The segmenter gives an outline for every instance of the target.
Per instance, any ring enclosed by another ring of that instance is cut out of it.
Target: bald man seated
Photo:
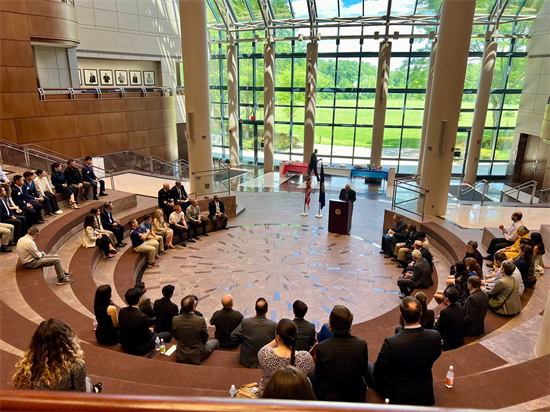
[[[240,343],[231,340],[231,334],[241,323],[244,317],[241,313],[233,309],[233,299],[231,295],[227,294],[221,300],[223,308],[214,313],[210,320],[210,324],[216,327],[215,337],[219,342],[220,348],[232,348],[237,347]]]
[[[339,194],[339,199],[343,201],[355,202],[356,200],[356,192],[352,189],[351,189],[349,184],[346,184],[345,188],[341,189],[340,196]]]

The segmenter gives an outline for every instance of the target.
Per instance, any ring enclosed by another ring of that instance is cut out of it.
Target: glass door
[[[452,174],[456,175],[460,175],[464,173],[465,167],[465,161],[469,144],[470,133],[470,129],[461,129],[459,128],[457,133],[455,147],[455,156],[453,160]]]
[[[264,161],[264,126],[262,121],[241,121],[239,126],[240,128],[240,162],[243,163],[258,165],[263,165]]]

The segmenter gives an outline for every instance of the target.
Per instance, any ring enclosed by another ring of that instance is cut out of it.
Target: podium
[[[348,235],[351,229],[352,216],[353,212],[353,203],[344,201],[336,200],[331,199],[329,207],[329,219],[328,230],[330,233],[334,233]]]

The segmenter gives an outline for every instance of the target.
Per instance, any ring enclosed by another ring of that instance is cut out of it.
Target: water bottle
[[[160,351],[160,340],[158,336],[157,336],[155,340],[155,349],[156,351]]]
[[[230,396],[231,398],[235,398],[237,393],[237,389],[236,389],[235,385],[231,385],[231,387],[229,391]]]
[[[160,341],[160,352],[161,354],[165,354],[166,350],[164,341],[162,338]]]
[[[385,404],[389,404],[390,402],[388,398],[385,399]]]
[[[450,366],[448,371],[446,375],[445,384],[446,387],[448,388],[452,388],[454,384],[454,377],[453,366]]]
[[[94,331],[96,330],[98,326],[98,322],[95,316],[93,318],[93,327]]]

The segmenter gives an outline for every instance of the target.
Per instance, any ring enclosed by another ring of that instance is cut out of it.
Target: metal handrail
[[[113,87],[109,88],[103,87],[75,88],[38,88],[39,98],[41,100],[46,100],[46,95],[65,94],[69,94],[73,100],[79,94],[95,94],[98,99],[102,98],[103,93],[121,93],[121,98],[125,98],[127,93],[140,93],[142,97],[147,97],[147,92],[160,92],[162,97],[168,96],[172,96],[172,88],[165,86],[152,86],[150,87],[144,86],[134,87]],[[61,93],[54,93],[59,92]]]
[[[416,181],[420,181],[421,175],[419,174],[409,176],[395,179],[394,184],[392,200],[392,210],[401,209],[414,214],[420,216],[422,220],[424,219],[425,209],[425,200],[422,204],[422,212],[414,211],[398,206],[421,198],[425,199],[425,195],[429,193],[429,190],[418,185],[412,183]],[[409,199],[399,202],[396,201],[397,195],[397,189],[401,187],[406,190],[418,194],[418,198]]]
[[[503,194],[507,194],[509,192],[513,192],[517,190],[522,190],[531,186],[534,184],[538,184],[538,182],[534,180],[532,180],[527,182],[526,182],[517,186],[502,192]]]
[[[526,189],[531,188],[531,193],[530,204],[533,205],[536,191],[536,188],[538,184],[538,182],[534,180],[531,180],[513,188],[501,192],[501,196],[500,200],[502,203],[503,196],[506,195],[510,197],[514,197],[510,194],[513,192],[516,192],[516,200],[519,201],[519,197],[521,192]]]

